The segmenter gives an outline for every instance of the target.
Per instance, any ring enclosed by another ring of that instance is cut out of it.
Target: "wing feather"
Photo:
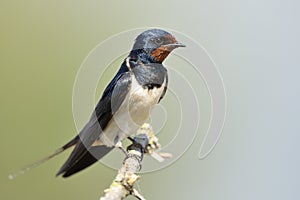
[[[112,148],[105,147],[101,148],[92,147],[92,145],[99,137],[102,132],[106,127],[111,119],[113,115],[118,109],[124,100],[131,86],[131,77],[127,67],[124,62],[117,74],[114,78],[109,84],[106,88],[89,121],[82,130],[79,134],[80,139],[76,145],[70,156],[58,172],[57,175],[64,174],[63,176],[66,177],[71,175],[89,166],[95,162],[95,160],[91,158],[91,154],[96,154],[94,155],[98,160],[110,151]],[[91,162],[84,162],[88,159]]]

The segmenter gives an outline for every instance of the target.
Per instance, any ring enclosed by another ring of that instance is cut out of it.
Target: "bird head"
[[[170,52],[179,47],[185,47],[185,45],[177,41],[174,36],[173,36],[169,33],[163,30],[159,29],[151,29],[141,33],[136,39],[132,50],[130,54],[131,57],[135,57],[136,59],[140,59],[143,61],[145,61],[157,63],[162,63],[169,54]]]

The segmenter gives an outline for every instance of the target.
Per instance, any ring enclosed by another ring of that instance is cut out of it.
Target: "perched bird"
[[[150,112],[155,104],[159,103],[166,93],[168,82],[168,75],[167,70],[162,64],[171,51],[179,47],[184,47],[185,45],[179,42],[169,33],[160,29],[151,29],[141,33],[136,39],[132,49],[129,54],[125,59],[117,73],[105,89],[100,100],[96,106],[94,111],[90,119],[78,135],[58,150],[53,154],[40,161],[37,165],[49,159],[62,152],[70,147],[74,146],[72,153],[56,174],[64,177],[68,177],[91,165],[100,159],[108,153],[121,141],[131,135],[135,134],[139,127],[149,119]]]

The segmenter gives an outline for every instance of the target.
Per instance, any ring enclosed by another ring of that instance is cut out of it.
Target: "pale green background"
[[[55,178],[54,174],[66,158],[65,154],[13,181],[7,180],[7,175],[28,163],[51,152],[73,136],[76,132],[72,115],[72,90],[77,70],[85,57],[97,44],[114,34],[131,28],[144,27],[166,27],[186,33],[202,44],[210,53],[219,68],[227,88],[228,106],[228,114],[222,137],[212,154],[204,160],[197,160],[199,149],[203,136],[198,136],[193,144],[183,157],[169,167],[160,171],[143,175],[139,188],[147,199],[188,199],[223,200],[284,199],[295,200],[300,198],[299,187],[300,150],[299,145],[299,99],[300,88],[299,79],[299,2],[295,0],[282,1],[278,0],[250,1],[243,0],[217,1],[153,1],[135,0],[103,2],[99,1],[24,1],[2,0],[0,4],[0,55],[1,75],[0,79],[1,95],[0,101],[1,109],[0,121],[1,125],[0,199],[6,200],[19,199],[43,200],[64,199],[98,199],[115,175],[115,171],[103,166],[98,165],[69,179]]]

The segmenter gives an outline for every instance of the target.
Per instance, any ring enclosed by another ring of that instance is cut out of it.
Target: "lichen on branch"
[[[136,135],[132,141],[132,144],[127,147],[127,154],[123,162],[122,166],[119,170],[117,175],[113,181],[109,188],[104,190],[105,195],[99,199],[102,200],[120,200],[130,195],[134,196],[138,199],[142,200],[146,199],[135,189],[134,190],[134,185],[139,179],[141,177],[135,174],[140,170],[142,165],[143,157],[145,153],[150,155],[157,160],[161,162],[164,161],[164,157],[169,158],[172,154],[161,154],[154,152],[161,147],[156,136],[155,137],[152,127],[146,123],[138,130]]]

